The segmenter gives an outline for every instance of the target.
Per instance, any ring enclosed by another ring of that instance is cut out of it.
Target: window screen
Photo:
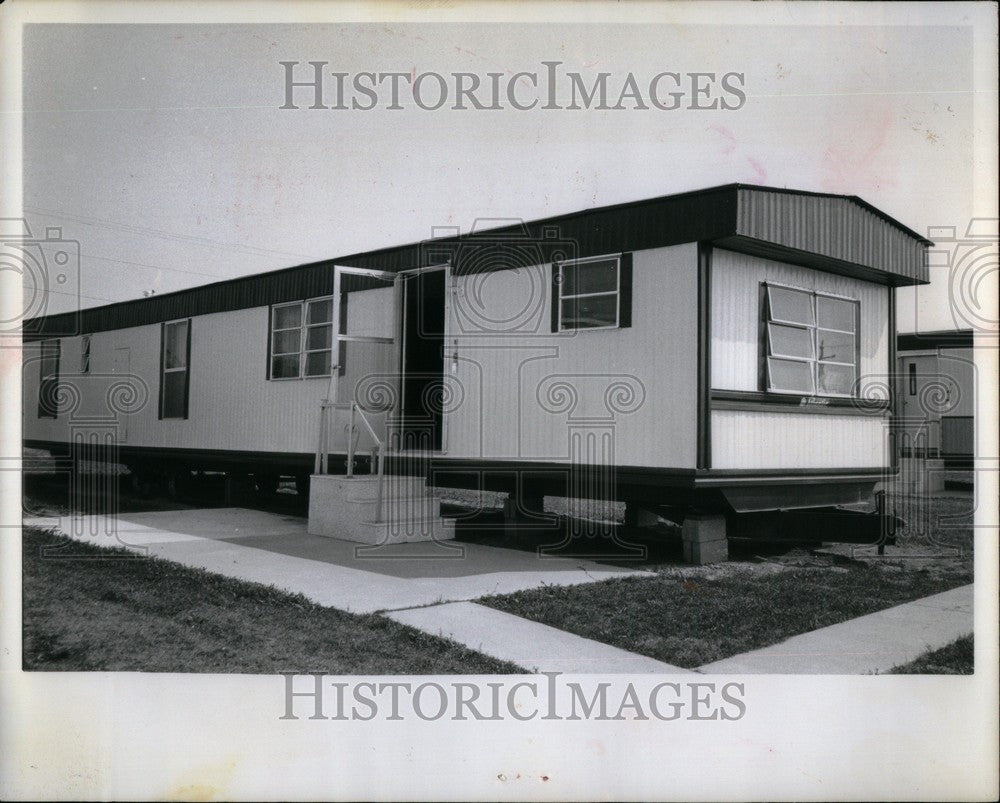
[[[58,339],[42,340],[40,347],[40,376],[37,414],[39,418],[57,418],[58,408],[56,393],[59,380],[59,369],[61,345]]]
[[[563,263],[558,265],[559,276],[558,287],[559,300],[558,317],[558,331],[564,331],[580,329],[611,328],[619,326],[620,295],[621,283],[620,258],[616,257]]]
[[[766,335],[765,373],[768,391],[826,396],[848,396],[852,394],[857,377],[857,336],[858,304],[855,300],[839,298],[812,292],[772,285],[766,285],[764,318]]]
[[[160,398],[160,419],[186,419],[188,414],[190,339],[190,320],[183,320],[163,324],[162,335]]]
[[[305,376],[326,376],[330,375],[332,348],[332,298],[310,301],[306,303],[307,314],[305,351]]]
[[[332,299],[328,297],[273,306],[271,321],[270,379],[294,379],[317,376],[329,376],[332,362],[332,324],[333,318]]]
[[[81,342],[80,373],[85,374],[90,372],[91,335],[83,335]]]

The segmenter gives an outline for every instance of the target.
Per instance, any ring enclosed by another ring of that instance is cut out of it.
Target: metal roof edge
[[[53,320],[100,310],[109,310],[127,305],[154,303],[158,300],[251,280],[307,269],[340,264],[436,243],[462,242],[508,230],[513,226],[501,226],[462,234],[394,244],[371,250],[243,275],[171,291],[140,299],[127,299],[47,316],[39,316],[25,320],[23,328],[47,320]],[[552,216],[520,222],[524,226],[542,226],[592,214],[617,211],[666,201],[711,194],[728,190],[735,190],[737,184],[731,183],[701,189],[573,211]]]
[[[739,189],[758,190],[763,191],[822,198],[831,198],[851,201],[874,214],[881,219],[927,246],[933,246],[934,242],[923,236],[865,200],[859,196],[815,191],[773,187],[773,186],[738,183],[734,185]]]
[[[840,258],[803,250],[765,240],[760,240],[744,235],[738,234],[715,240],[715,245],[723,249],[761,258],[785,262],[808,268],[870,281],[889,287],[920,286],[929,284],[929,280],[904,277],[899,274],[848,261]]]
[[[932,348],[965,348],[974,346],[974,330],[970,328],[960,329],[902,333],[897,333],[897,351],[908,351]]]
[[[842,199],[854,202],[875,214],[886,222],[926,245],[934,245],[931,241],[922,237],[890,216],[858,197],[735,182],[714,186],[569,212],[510,225],[461,234],[386,246],[376,249],[234,277],[204,284],[196,285],[141,299],[129,299],[46,316],[39,316],[25,320],[22,329],[42,330],[42,321],[57,321],[81,314],[92,314],[98,310],[106,311],[127,306],[155,303],[163,299],[277,275],[366,259],[438,243],[465,242],[480,237],[511,230],[513,226],[543,226],[595,214],[610,213],[688,198],[705,196],[729,191],[750,190]]]

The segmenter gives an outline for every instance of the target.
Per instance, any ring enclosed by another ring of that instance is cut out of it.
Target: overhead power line
[[[38,207],[24,207],[25,211],[34,214],[51,216],[87,225],[105,228],[180,242],[184,242],[207,247],[218,248],[260,256],[272,255],[305,259],[312,259],[312,255],[261,248],[234,243],[227,243],[201,237],[128,224]]]
[[[232,274],[222,274],[212,273],[176,268],[171,268],[115,258],[94,255],[81,253],[81,259],[89,259],[119,263],[125,265],[175,273],[179,273],[212,278],[217,279],[224,279],[233,278]]]
[[[35,288],[41,292],[48,294],[52,293],[57,294],[80,298],[85,298],[91,300],[109,302],[114,303],[116,299],[94,296],[78,292],[68,291],[64,291],[53,289]],[[27,287],[24,292],[30,292]]]

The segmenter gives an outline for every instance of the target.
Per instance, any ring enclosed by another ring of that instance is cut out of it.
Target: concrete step
[[[409,497],[425,495],[429,493],[424,476],[386,475],[384,479],[383,490],[383,496]],[[374,477],[371,485],[372,491],[369,498],[375,498],[377,485],[377,477]]]
[[[377,475],[363,475],[349,478],[343,475],[312,475],[311,480],[311,488],[316,488],[322,496],[329,495],[341,500],[356,500],[375,499],[377,494],[378,480]],[[412,496],[421,496],[427,493],[426,484],[424,477],[396,475],[385,475],[383,496],[407,497]]]
[[[368,521],[377,519],[397,521],[416,518],[428,519],[440,516],[441,501],[438,497],[430,495],[398,497],[387,494],[382,500],[381,515],[377,515],[377,501],[374,497],[369,499],[348,499],[336,505],[336,513],[354,521]]]
[[[380,516],[377,508],[378,476],[347,477],[335,475],[317,475],[312,478],[310,490],[308,533],[371,545],[453,539],[455,531],[454,520],[440,517],[441,499],[428,493],[423,477],[390,475],[385,478]]]

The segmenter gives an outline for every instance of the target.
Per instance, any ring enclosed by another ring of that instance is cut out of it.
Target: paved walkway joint
[[[647,657],[472,602],[458,602],[409,610],[387,613],[390,618],[428,633],[449,638],[487,655],[514,663],[531,672],[559,672],[567,674],[631,674],[648,673],[665,674],[690,673],[690,671]]]
[[[649,572],[609,566],[587,560],[539,556],[530,552],[457,542],[463,551],[457,560],[451,554],[429,557],[426,543],[396,544],[384,551],[358,552],[356,543],[307,534],[304,518],[238,508],[215,509],[119,514],[118,518],[103,516],[78,516],[28,519],[23,523],[46,528],[54,527],[74,539],[99,546],[124,548],[239,579],[265,584],[294,593],[300,593],[316,603],[356,613],[373,613],[471,599],[543,587],[583,584]]]
[[[973,632],[973,586],[971,584],[796,636],[774,645],[711,663],[699,668],[699,672],[719,674],[861,674],[885,673],[898,666],[909,662],[926,652],[941,648]]]
[[[26,525],[57,528],[75,539],[100,546],[120,546],[230,577],[261,583],[303,595],[317,603],[351,612],[379,613],[433,635],[444,636],[487,655],[519,665],[529,671],[575,674],[691,673],[685,669],[472,602],[480,597],[554,585],[572,585],[650,573],[566,558],[540,558],[532,553],[465,543],[461,560],[427,557],[422,544],[394,545],[392,560],[360,559],[352,543],[306,534],[306,519],[237,508],[121,514],[116,519],[97,515],[25,520]],[[973,631],[973,585],[969,585],[788,639],[778,644],[704,665],[693,671],[706,674],[882,674],[931,650],[940,648]]]

